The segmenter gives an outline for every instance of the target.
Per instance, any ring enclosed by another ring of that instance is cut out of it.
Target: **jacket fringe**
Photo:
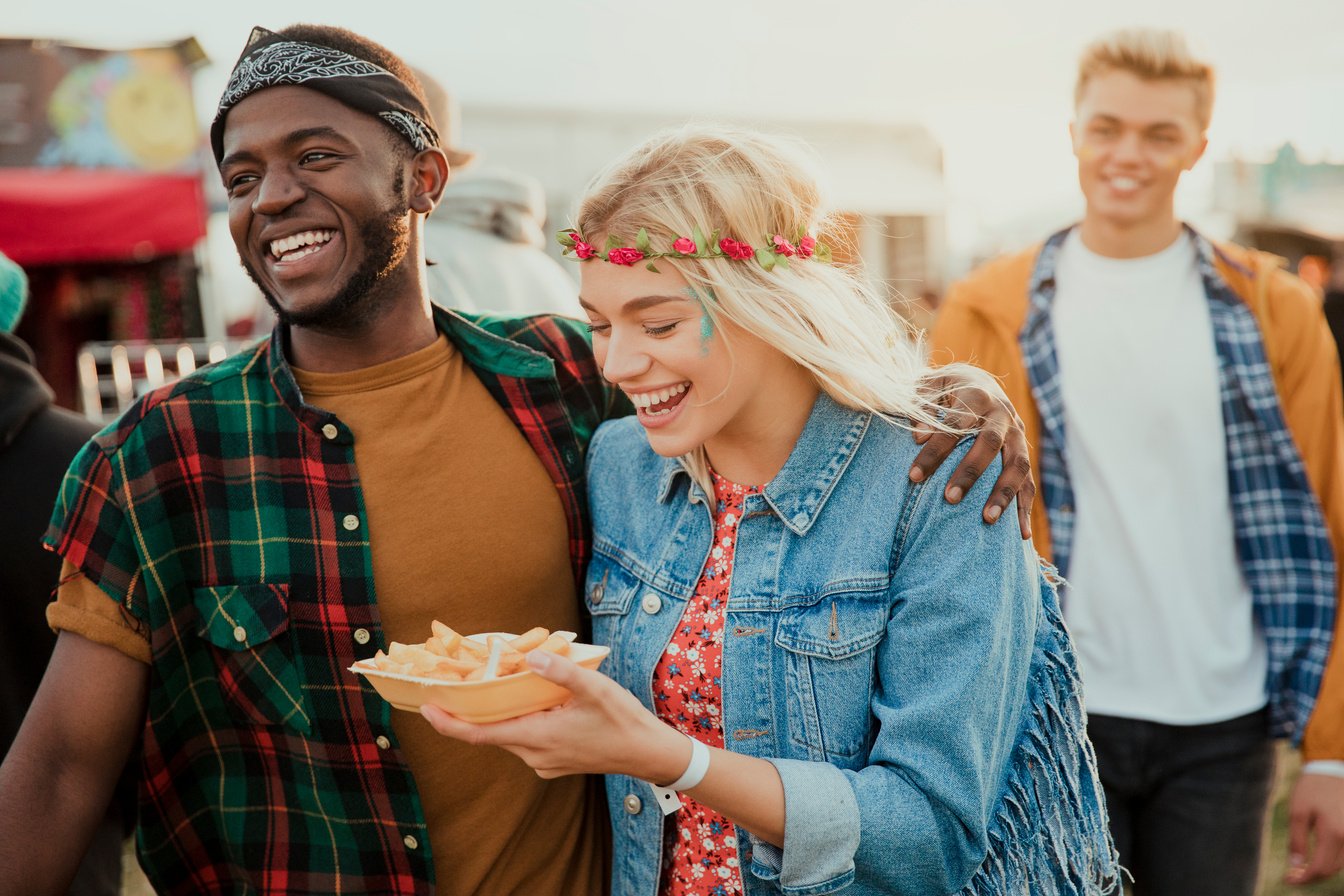
[[[1098,896],[1119,892],[1121,868],[1110,833],[1103,791],[1097,775],[1095,754],[1086,734],[1086,718],[1074,654],[1067,637],[1055,590],[1048,578],[1041,586],[1047,636],[1037,643],[1023,728],[1014,752],[1004,791],[989,827],[989,854],[959,896]]]

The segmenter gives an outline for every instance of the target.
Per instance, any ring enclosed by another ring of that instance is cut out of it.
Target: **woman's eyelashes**
[[[661,337],[670,334],[678,325],[682,321],[674,321],[667,323],[657,323],[643,324],[642,327],[646,335],[653,337]],[[604,323],[588,322],[586,328],[590,334],[604,335],[610,332],[611,323]]]

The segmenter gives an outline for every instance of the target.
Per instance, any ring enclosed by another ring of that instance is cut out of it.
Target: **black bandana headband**
[[[259,27],[253,29],[247,45],[232,71],[210,130],[211,145],[217,164],[222,160],[224,124],[229,110],[244,98],[261,89],[279,86],[300,86],[323,93],[352,108],[377,117],[407,140],[416,151],[440,146],[439,136],[430,123],[432,117],[420,99],[398,78],[378,65],[335,49],[291,39]]]

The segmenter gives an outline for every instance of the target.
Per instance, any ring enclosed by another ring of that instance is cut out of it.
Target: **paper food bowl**
[[[382,697],[396,708],[418,713],[421,706],[427,703],[438,707],[463,720],[475,723],[495,722],[550,708],[564,703],[571,695],[568,690],[541,677],[529,669],[490,680],[474,681],[451,681],[379,670],[370,658],[351,665],[350,671],[365,677]],[[596,670],[610,651],[609,647],[573,642],[568,659],[587,669]],[[488,633],[466,636],[483,644],[490,635],[502,634],[506,637],[515,637],[506,633]]]

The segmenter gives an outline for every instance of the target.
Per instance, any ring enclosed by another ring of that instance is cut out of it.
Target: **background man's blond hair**
[[[1196,113],[1202,130],[1210,124],[1214,94],[1214,70],[1211,65],[1196,58],[1180,33],[1169,30],[1139,28],[1118,30],[1102,36],[1086,47],[1081,56],[1075,90],[1075,108],[1080,102],[1087,84],[1093,76],[1116,70],[1128,72],[1144,80],[1176,80],[1188,83],[1194,92],[1196,100]]]

